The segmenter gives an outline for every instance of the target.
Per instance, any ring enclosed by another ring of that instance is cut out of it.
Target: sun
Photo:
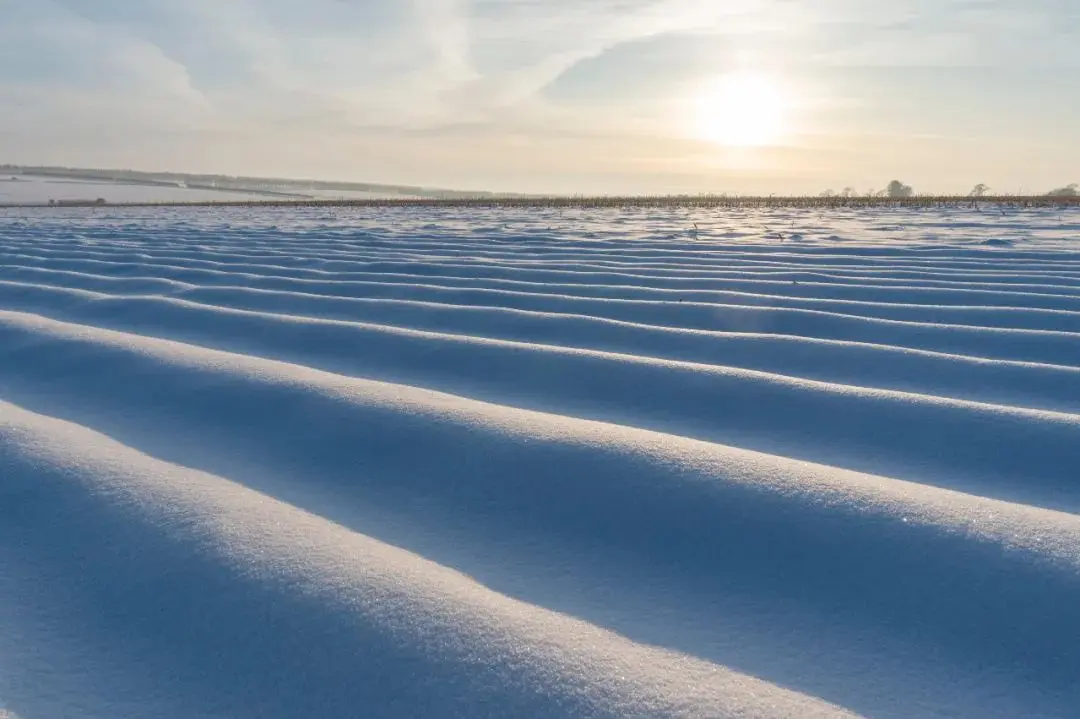
[[[784,134],[788,103],[783,92],[775,82],[761,75],[740,72],[723,76],[707,87],[699,98],[697,118],[697,133],[701,138],[724,146],[742,148],[769,145],[778,141]]]

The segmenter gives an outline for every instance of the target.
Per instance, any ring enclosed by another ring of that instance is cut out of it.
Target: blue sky
[[[1080,3],[1067,0],[590,0],[0,0],[0,162],[118,167],[351,179],[481,189],[564,192],[814,192],[851,186],[861,191],[898,177],[922,191],[962,192],[981,181],[1002,192],[1043,191],[1080,179]],[[758,148],[730,148],[701,136],[701,106],[718,79],[733,73],[752,73],[783,93],[784,132]]]

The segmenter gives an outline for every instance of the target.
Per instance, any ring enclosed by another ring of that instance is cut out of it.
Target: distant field
[[[55,195],[45,196],[45,191],[62,184],[88,183],[109,189],[106,201],[117,204],[136,203],[200,202],[241,197],[269,199],[316,200],[320,199],[351,200],[386,198],[447,198],[469,196],[490,196],[492,193],[466,193],[452,190],[387,184],[187,173],[62,167],[0,165],[0,205],[20,202],[4,201],[3,183],[13,181],[31,181],[48,187],[36,187],[35,196],[25,200],[27,188],[23,188],[24,203],[37,204],[56,199]],[[124,188],[143,188],[130,191]]]
[[[832,209],[883,208],[935,208],[948,207],[1004,211],[1008,208],[1057,208],[1080,207],[1080,197],[1038,196],[991,196],[976,198],[961,196],[919,196],[907,198],[870,197],[738,196],[699,195],[691,196],[518,196],[506,197],[494,196],[439,198],[384,194],[353,191],[319,191],[307,198],[259,196],[220,191],[170,190],[165,196],[155,188],[141,188],[115,184],[102,194],[111,206],[136,208],[171,207],[332,208],[365,207],[516,209],[562,209],[677,208],[689,209],[762,208],[827,210]],[[39,190],[35,199],[6,200],[0,185],[0,206],[35,207],[47,204]],[[71,190],[63,196],[78,196],[78,190]]]
[[[32,206],[47,205],[49,201],[94,200],[101,198],[111,205],[145,205],[247,203],[274,201],[285,201],[287,193],[248,192],[237,190],[196,188],[132,182],[115,182],[35,176],[0,176],[0,206]],[[287,198],[293,201],[311,201],[326,200],[349,201],[384,199],[391,196],[384,193],[344,190],[309,190],[305,194],[293,193]],[[409,199],[409,196],[392,195],[400,199]]]
[[[141,203],[194,203],[220,201],[245,202],[258,200],[262,196],[250,193],[195,189],[71,179],[10,175],[0,177],[0,205],[46,205],[49,201],[94,200],[101,198],[112,204]]]

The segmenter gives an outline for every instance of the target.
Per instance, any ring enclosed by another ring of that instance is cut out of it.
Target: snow
[[[105,210],[0,210],[0,717],[671,716],[1071,717],[1080,702],[1080,388],[1080,212],[971,210],[755,211],[339,210]]]
[[[68,179],[52,179],[38,176],[0,175],[0,206],[20,204],[43,204],[53,200],[59,201],[64,200],[94,201],[100,198],[112,203],[191,202],[257,201],[266,199],[265,195],[230,191],[147,185]]]
[[[0,205],[45,204],[52,200],[74,200],[93,201],[101,197],[109,203],[196,203],[266,201],[268,196],[261,193],[196,187],[143,184],[25,175],[0,175]],[[400,193],[353,190],[331,190],[296,187],[286,189],[286,200],[290,192],[293,199],[311,198],[329,200],[408,199],[415,196]]]

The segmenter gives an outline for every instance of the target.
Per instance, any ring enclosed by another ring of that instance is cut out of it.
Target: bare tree
[[[1055,189],[1049,192],[1047,196],[1064,197],[1075,197],[1080,195],[1080,186],[1076,183],[1072,183],[1064,187]]]
[[[978,183],[969,193],[969,197],[983,197],[990,190],[989,186],[982,183]]]
[[[897,180],[893,180],[885,187],[885,194],[891,198],[906,198],[911,197],[914,193],[912,187],[904,184]]]

